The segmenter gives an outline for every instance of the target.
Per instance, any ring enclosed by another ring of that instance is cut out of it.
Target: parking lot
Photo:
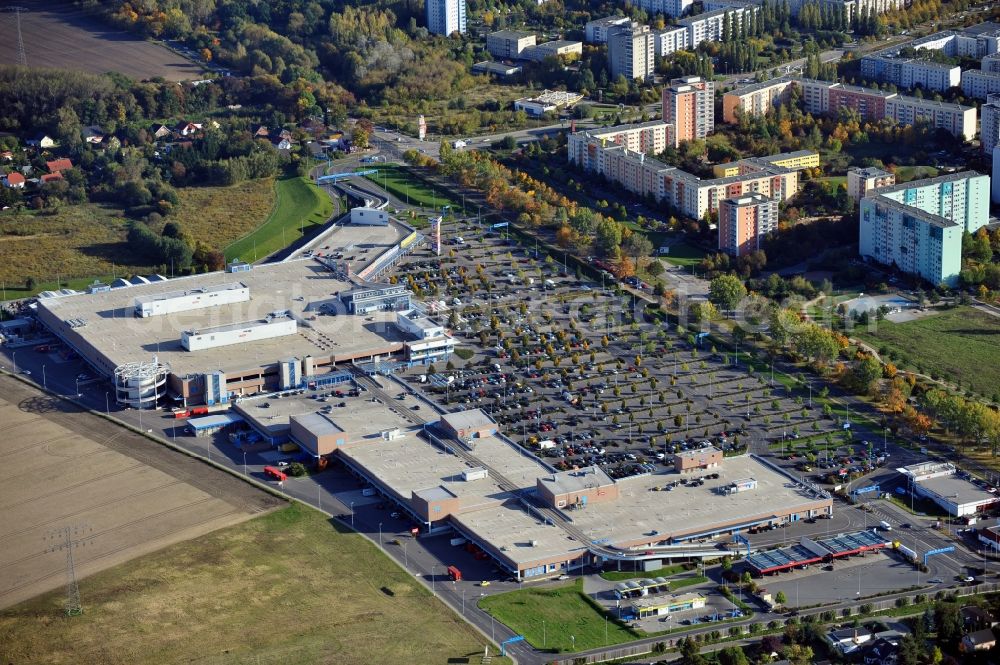
[[[451,328],[468,359],[453,358],[452,370],[436,366],[431,376],[421,376],[427,368],[412,370],[408,379],[451,408],[476,405],[491,414],[509,436],[560,470],[598,464],[614,478],[672,469],[672,454],[712,444],[733,455],[789,440],[829,436],[840,446],[842,429],[835,417],[809,405],[804,390],[790,391],[761,370],[761,359],[717,351],[694,337],[700,331],[673,328],[648,321],[643,302],[605,278],[604,286],[579,278],[573,265],[564,266],[565,257],[552,257],[474,224],[457,222],[443,228],[444,247],[440,257],[425,249],[407,258],[396,270],[397,281],[407,284]]]
[[[918,586],[928,584],[929,575],[922,575],[910,564],[897,555],[886,553],[869,553],[863,556],[852,556],[827,565],[812,565],[803,570],[796,570],[763,577],[757,583],[774,597],[780,592],[784,593],[789,607],[804,607],[870,597],[896,590]]]

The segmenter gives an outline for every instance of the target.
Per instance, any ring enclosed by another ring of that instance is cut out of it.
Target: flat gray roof
[[[280,263],[257,265],[250,271],[238,273],[241,282],[250,288],[251,297],[249,301],[147,318],[134,318],[134,298],[155,297],[182,289],[215,288],[232,283],[234,275],[226,272],[209,273],[91,294],[79,294],[38,300],[39,315],[50,315],[64,321],[83,319],[87,324],[69,331],[81,336],[111,365],[150,360],[155,354],[178,376],[204,373],[208,367],[229,373],[246,371],[274,364],[280,359],[291,356],[341,360],[377,349],[385,353],[401,348],[404,338],[395,326],[395,312],[373,312],[363,316],[347,315],[329,316],[317,314],[309,308],[331,300],[356,285],[338,279],[316,260],[302,259]],[[205,353],[193,354],[184,349],[179,340],[184,330],[203,330],[260,319],[274,311],[288,311],[299,323],[297,334],[215,348]]]
[[[343,433],[344,431],[329,415],[321,413],[311,413],[302,415],[293,415],[292,417],[312,434],[316,436],[320,436]]]
[[[941,476],[924,480],[917,479],[918,486],[956,505],[975,504],[998,500],[996,496],[968,481],[953,475],[951,476]]]
[[[155,302],[184,296],[197,293],[209,293],[240,289],[246,286],[241,282],[235,281],[229,283],[210,285],[205,287],[201,287],[183,290],[169,291],[153,295],[139,296],[135,298],[135,303]],[[158,282],[164,280],[156,280]]]
[[[686,477],[674,472],[629,477],[617,481],[619,496],[618,500],[589,504],[586,508],[568,512],[577,527],[597,539],[606,538],[613,543],[650,542],[648,534],[655,529],[659,532],[655,539],[662,540],[674,534],[682,535],[712,528],[722,524],[787,513],[796,507],[823,501],[789,478],[750,456],[728,457],[710,471],[720,474],[718,479],[707,481],[700,487],[676,486],[672,491],[653,491],[653,487]],[[720,494],[716,490],[748,477],[757,479],[757,489],[731,494]]]
[[[891,175],[888,171],[875,167],[853,167],[847,171],[852,172],[864,178],[883,177],[881,176]]]
[[[441,415],[441,420],[456,430],[495,425],[495,422],[484,412],[480,409],[470,409],[468,410]]]
[[[506,39],[520,39],[535,36],[535,33],[526,31],[508,30],[500,30],[488,34],[487,36],[490,37]]]
[[[433,501],[446,500],[456,498],[456,495],[443,486],[434,487],[418,490],[414,492],[415,495],[429,502]]]
[[[719,449],[713,446],[704,446],[704,447],[687,450],[683,450],[675,453],[675,457],[679,457],[685,459],[692,459],[707,454],[719,453]]]
[[[890,208],[903,213],[913,218],[918,219],[930,225],[944,229],[958,226],[958,223],[935,214],[929,213],[914,206],[907,205],[890,198],[881,195],[882,189],[879,189],[872,195],[864,197],[873,201],[878,205],[883,207]]]
[[[561,472],[541,477],[539,481],[555,495],[582,491],[588,489],[611,485],[615,483],[600,466],[589,466],[578,470]]]

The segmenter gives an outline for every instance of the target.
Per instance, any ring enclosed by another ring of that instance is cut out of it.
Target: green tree
[[[864,394],[871,394],[882,375],[882,367],[880,362],[872,356],[868,356],[856,363],[851,373],[852,382],[857,392]]]
[[[709,300],[725,309],[730,310],[734,309],[747,294],[747,290],[742,281],[737,277],[733,275],[722,275],[713,279],[710,284],[709,295]]]
[[[749,665],[749,661],[741,648],[732,646],[723,649],[716,655],[720,665]]]

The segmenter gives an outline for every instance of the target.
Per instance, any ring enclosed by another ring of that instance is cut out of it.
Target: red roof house
[[[10,188],[24,188],[26,180],[24,176],[17,172],[13,172],[6,175],[5,180],[5,185]]]
[[[46,165],[50,173],[58,173],[62,171],[72,169],[73,167],[71,160],[66,158],[58,159],[46,162]]]

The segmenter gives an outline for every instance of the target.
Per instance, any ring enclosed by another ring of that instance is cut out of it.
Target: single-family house
[[[255,130],[254,135],[255,138],[267,138],[270,134],[269,130],[266,126],[262,125]]]
[[[170,137],[172,133],[171,129],[165,125],[160,124],[152,126],[152,132],[153,136],[157,139],[162,139]]]
[[[45,174],[41,176],[40,181],[43,183],[47,183],[60,180],[64,180],[61,172],[57,172],[55,173]]]
[[[60,158],[55,160],[47,161],[46,164],[47,168],[50,173],[59,173],[66,170],[72,169],[73,165],[70,159],[66,158]]]
[[[9,188],[16,189],[24,189],[26,180],[23,175],[17,172],[13,172],[6,175],[4,179],[4,185]]]
[[[899,643],[885,638],[879,638],[861,647],[861,660],[864,665],[896,665],[899,653]]]
[[[278,150],[289,150],[292,146],[290,139],[281,137],[272,137],[271,140],[272,145]]]
[[[961,650],[967,652],[991,649],[996,643],[996,637],[992,629],[982,629],[967,634],[962,638],[960,646]]]
[[[186,137],[191,136],[201,131],[204,126],[200,123],[196,123],[184,121],[180,121],[174,128],[174,133],[179,136]]]
[[[292,139],[292,132],[287,129],[280,128],[271,133],[272,138],[279,138],[288,139],[290,142]]]
[[[26,141],[27,145],[43,149],[52,148],[58,145],[54,138],[44,133]]]
[[[867,628],[861,627],[849,627],[845,628],[835,629],[828,632],[825,637],[830,646],[846,655],[854,652],[862,645],[869,642],[872,638],[872,633]]]
[[[997,622],[989,611],[975,605],[968,605],[959,609],[965,630],[967,632],[991,628],[997,625]]]
[[[4,161],[13,161],[13,151],[7,150],[0,152],[0,158]]]
[[[89,126],[82,129],[81,133],[85,142],[96,145],[100,144],[104,138],[104,133],[99,126]]]

